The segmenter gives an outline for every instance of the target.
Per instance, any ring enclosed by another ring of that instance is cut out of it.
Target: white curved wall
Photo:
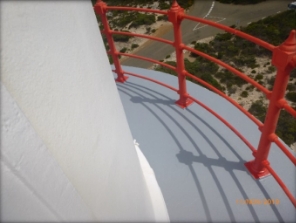
[[[116,88],[90,1],[1,1],[1,80],[3,86],[2,102],[1,113],[10,114],[9,106],[14,107],[16,112],[2,120],[1,139],[1,173],[2,181],[1,198],[4,193],[4,202],[1,201],[2,220],[17,220],[22,218],[52,220],[71,220],[75,215],[79,220],[122,221],[153,221],[155,218],[150,197],[141,170],[130,132]],[[36,196],[25,205],[27,211],[11,210],[12,206],[28,201],[28,194]],[[19,189],[27,192],[12,193],[14,187]],[[70,207],[63,207],[70,196]],[[31,164],[30,159],[35,160]]]

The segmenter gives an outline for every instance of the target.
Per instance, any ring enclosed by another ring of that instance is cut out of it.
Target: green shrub
[[[193,5],[194,0],[178,0],[178,3],[182,8],[187,9],[191,6]]]
[[[112,64],[113,64],[113,60],[112,56],[108,55],[109,63]]]
[[[214,50],[209,44],[205,43],[196,43],[194,47],[194,49],[210,55],[213,56],[214,56],[215,52]],[[190,56],[195,57],[200,57],[197,54],[193,53],[191,53]]]
[[[251,86],[246,87],[246,90],[250,91],[248,90],[253,90],[255,87],[253,85],[249,85]]]
[[[293,69],[290,74],[291,79],[292,78],[296,78],[296,69]]]
[[[254,74],[257,72],[254,70],[252,70],[251,73]]]
[[[175,76],[177,76],[177,73],[174,71],[166,67],[165,67],[158,65],[154,70],[166,73],[171,74]],[[170,65],[176,67],[176,62],[172,61],[169,61],[165,62],[165,63]],[[163,62],[163,61],[164,60],[160,61]]]
[[[131,36],[120,34],[114,34],[113,37],[114,41],[117,42],[128,42],[131,37]]]
[[[255,4],[266,0],[216,0],[222,3],[233,4]]]
[[[268,69],[269,73],[271,73],[275,71],[277,69],[273,66],[269,66]]]
[[[229,71],[225,69],[215,74],[216,78],[220,79],[220,82],[226,84],[227,88],[231,88],[234,85],[240,87],[247,83],[246,81],[239,77]]]
[[[135,49],[136,48],[140,46],[137,44],[132,44],[131,47],[131,49]]]
[[[245,98],[248,97],[248,92],[247,91],[243,91],[240,95],[240,96]]]
[[[276,131],[276,133],[286,144],[290,146],[292,144],[296,141],[296,120],[294,117],[284,110],[282,110],[280,114],[280,115]]]
[[[251,68],[255,68],[256,66],[256,60],[254,56],[255,55],[242,55],[238,56],[235,56],[233,59],[234,63],[238,66],[246,66]]]
[[[155,19],[155,15],[150,15],[138,13],[135,19],[134,19],[129,27],[130,28],[134,27],[136,28],[142,25],[150,25],[156,22]]]
[[[273,86],[275,82],[275,77],[270,77],[272,78],[269,78],[267,82],[268,82],[269,85]]]
[[[237,89],[237,87],[233,86],[234,87],[230,87],[228,90],[228,94],[230,97],[230,95],[235,93]]]
[[[294,84],[290,83],[289,85],[288,83],[287,90],[291,91],[295,91],[296,89],[296,81]]]
[[[296,102],[296,92],[289,92],[286,94],[286,98],[291,101],[294,102]]]
[[[263,79],[263,75],[261,74],[257,74],[259,75],[256,75],[255,79],[256,81],[261,80]]]
[[[158,21],[165,20],[163,21],[168,21],[168,17],[165,15],[161,15],[160,16],[159,15],[157,19]]]
[[[276,134],[288,145],[290,146],[292,144],[296,141],[296,120],[294,117],[284,110],[282,110],[280,114],[276,130]],[[261,121],[263,124],[266,114],[267,108],[263,103],[263,101],[259,100],[253,103],[248,111]]]
[[[125,53],[127,50],[127,48],[125,47],[120,50],[121,53]]]
[[[253,103],[252,104],[248,111],[263,123],[265,119],[266,113],[266,111],[267,109],[262,100],[258,100]]]
[[[201,77],[200,78],[206,82],[210,84],[219,90],[223,92],[225,89],[220,85],[218,81],[214,78],[213,77],[210,73],[205,74],[201,75]]]
[[[227,32],[222,34],[219,33],[215,36],[214,41],[221,41],[219,42],[223,41],[226,41],[231,39],[232,38],[232,34]]]
[[[222,59],[223,55],[221,52],[218,52],[217,57],[217,59]]]
[[[167,2],[161,1],[159,3],[159,8],[162,10],[169,9],[170,8],[170,4],[165,3]]]

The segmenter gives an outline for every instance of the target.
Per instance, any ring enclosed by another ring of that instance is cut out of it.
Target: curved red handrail
[[[275,49],[275,46],[264,41],[260,39],[245,33],[233,28],[226,26],[222,24],[216,23],[212,21],[200,18],[187,15],[183,14],[185,15],[180,16],[182,20],[183,19],[187,19],[205,24],[209,25],[214,27],[225,31],[248,40],[269,50],[272,51]]]
[[[140,8],[127,7],[115,6],[107,6],[106,9],[109,10],[117,10],[132,11],[148,12],[160,14],[167,15],[167,11],[161,10],[150,9]]]
[[[251,78],[249,77],[245,74],[241,72],[229,65],[220,60],[206,54],[202,52],[191,48],[186,46],[183,46],[182,48],[192,52],[201,56],[211,61],[224,67],[225,68],[238,76],[243,79],[247,82],[251,84],[262,92],[267,96],[271,94],[271,91],[270,91],[259,84]]]
[[[244,137],[230,124],[221,116],[215,112],[207,106],[191,96],[188,96],[188,98],[189,98],[193,101],[201,106],[212,114],[222,122],[238,136],[251,150],[253,152],[253,156],[256,152],[256,149],[247,141],[245,137]]]
[[[225,68],[254,86],[266,95],[266,97],[270,100],[270,104],[267,115],[269,117],[273,115],[277,118],[281,108],[283,108],[293,116],[296,117],[296,112],[287,102],[283,97],[287,84],[288,77],[285,73],[285,66],[296,66],[296,51],[293,58],[289,58],[290,62],[285,64],[277,62],[289,47],[296,44],[296,31],[291,31],[290,36],[282,45],[286,44],[282,49],[250,35],[230,27],[200,18],[186,15],[175,1],[173,5],[169,11],[139,8],[126,7],[108,6],[100,0],[95,6],[95,11],[101,15],[103,23],[108,28],[102,32],[106,34],[110,47],[110,53],[114,58],[117,75],[121,75],[121,79],[124,80],[123,73],[150,81],[163,86],[177,92],[185,100],[189,99],[198,104],[215,116],[236,134],[251,150],[255,157],[254,161],[249,162],[254,167],[266,168],[275,179],[296,208],[296,201],[292,194],[268,163],[267,158],[271,142],[274,142],[290,160],[296,166],[296,159],[278,138],[275,133],[275,127],[273,123],[277,122],[270,119],[263,124],[242,107],[236,102],[225,94],[206,82],[184,70],[184,66],[183,61],[180,61],[180,52],[187,50],[205,58]],[[223,62],[200,51],[196,50],[184,45],[181,40],[180,29],[181,21],[185,19],[202,23],[225,31],[250,41],[268,50],[272,51],[275,56],[273,61],[275,66],[279,67],[277,75],[277,88],[270,91],[243,73],[237,70],[233,67]],[[202,103],[188,94],[186,91],[185,76],[189,77],[197,81],[207,87],[227,100],[240,110],[256,124],[258,125],[262,133],[258,148],[257,150],[229,123],[218,114]],[[173,25],[175,38],[175,42],[156,37],[140,34],[115,31],[110,30],[106,17],[107,10],[120,10],[146,12],[167,15]],[[153,59],[131,54],[117,52],[111,34],[118,34],[141,37],[162,42],[174,46],[177,53],[177,67],[172,66],[162,62]],[[118,60],[118,55],[126,56],[148,61],[154,63],[164,66],[177,72],[179,81],[179,90],[173,87],[156,80],[122,70]],[[252,169],[251,173],[256,179],[256,173]],[[282,83],[286,85],[283,89]]]
[[[279,139],[277,135],[276,134],[273,134],[270,136],[270,140],[274,142],[283,152],[290,160],[296,167],[296,159],[293,155],[293,154],[288,151],[288,150]]]
[[[279,100],[278,102],[278,106],[281,108],[283,108],[288,112],[294,117],[296,118],[296,111],[289,105],[287,101],[283,98],[284,99]]]
[[[163,83],[154,79],[146,77],[141,75],[135,74],[131,72],[124,71],[124,73],[132,76],[147,80],[155,83],[165,87],[172,90],[176,92],[178,92],[178,89],[175,88],[169,85]]]
[[[118,34],[131,36],[135,36],[149,39],[154,40],[165,43],[171,45],[175,44],[171,41],[164,39],[152,36],[140,34],[134,33],[124,32],[116,31],[112,31],[109,33],[114,34]]]
[[[244,137],[230,124],[221,116],[217,113],[215,112],[207,106],[198,100],[192,97],[193,96],[188,96],[190,99],[205,109],[212,114],[222,122],[238,136],[250,149],[253,153],[254,154],[256,153],[256,149],[247,141],[245,137]],[[176,92],[179,90],[169,85],[163,83],[154,79],[146,77],[141,75],[135,74],[131,72],[123,71],[126,74],[143,79],[150,81],[165,87],[170,89]],[[116,71],[114,70],[113,70],[114,72]]]
[[[134,58],[139,59],[145,60],[150,62],[158,64],[168,68],[174,71],[176,71],[176,67],[170,65],[156,60],[149,58],[137,55],[130,54],[124,53],[117,53],[120,55]]]
[[[231,103],[241,111],[248,117],[259,127],[263,127],[263,124],[256,118],[250,113],[241,106],[234,100],[221,91],[217,89],[211,85],[199,78],[187,72],[186,71],[186,75],[191,78],[197,81],[211,90],[218,94],[222,97],[229,101]]]
[[[278,183],[288,197],[296,209],[296,200],[293,195],[289,190],[282,180],[280,178],[269,164],[269,163],[264,165],[265,167]]]

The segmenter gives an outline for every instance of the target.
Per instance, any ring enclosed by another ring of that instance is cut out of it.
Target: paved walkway
[[[244,167],[244,163],[253,159],[251,151],[236,135],[213,116],[195,103],[183,110],[173,103],[179,98],[176,93],[154,83],[131,76],[125,84],[117,83],[118,89],[134,139],[139,143],[141,149],[154,171],[163,194],[168,210],[169,216],[172,222],[182,222],[186,221],[193,222],[296,222],[296,212],[294,207],[282,190],[271,176],[265,178],[261,180],[254,180]],[[256,149],[259,139],[259,129],[237,109],[219,96],[195,84],[188,82],[188,90],[191,95],[203,102],[221,115],[244,135]],[[269,160],[271,164],[296,197],[295,179],[295,167],[274,144],[270,153]],[[177,87],[177,78],[170,75],[145,69],[129,67],[123,67],[125,70],[153,78]],[[271,205],[264,204],[265,199],[278,199],[279,204]],[[243,203],[247,199],[255,199],[262,204],[247,205]]]

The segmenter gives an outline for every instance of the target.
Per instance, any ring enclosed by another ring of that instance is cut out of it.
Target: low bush
[[[286,94],[286,98],[291,101],[294,102],[296,102],[296,92],[289,92]]]
[[[140,46],[137,44],[132,44],[131,47],[131,49],[135,49],[136,48]]]
[[[267,1],[265,0],[216,0],[222,3],[233,4],[244,4],[242,5],[249,4],[255,4],[263,1]]]
[[[120,50],[121,53],[125,53],[127,50],[127,48],[125,47]]]
[[[239,95],[244,98],[248,97],[248,95],[249,95],[247,91],[244,91]]]
[[[160,65],[158,65],[154,70],[166,73],[171,74],[175,76],[177,76],[177,73],[173,70],[170,69],[166,67],[164,67]],[[166,64],[176,67],[176,62],[171,61],[167,61]],[[163,62],[162,60],[161,62]]]
[[[268,72],[271,73],[277,70],[276,69],[274,66],[269,66],[268,68]]]
[[[137,15],[134,19],[129,27],[130,28],[134,27],[136,28],[142,25],[150,25],[156,22],[155,17],[155,15],[151,15],[147,14],[137,13]]]
[[[296,78],[296,69],[293,69],[290,74],[290,78]]]
[[[117,42],[128,42],[131,37],[131,36],[120,34],[114,34],[113,37],[114,41]]]
[[[255,87],[253,85],[249,85],[251,86],[246,87],[246,90],[250,91],[254,89]]]
[[[159,16],[158,16],[157,20],[159,21],[163,20],[164,21],[168,21],[168,17],[165,15],[161,15]]]
[[[294,117],[284,110],[282,110],[280,114],[277,126],[276,133],[286,144],[290,146],[292,144],[296,141],[296,120]],[[253,103],[248,111],[261,121],[263,123],[265,119],[267,108],[263,103],[263,101],[259,100]]]
[[[236,86],[240,87],[247,83],[246,81],[239,77],[229,71],[225,69],[215,74],[216,78],[220,79],[220,82],[225,84],[229,90],[233,85]]]
[[[263,79],[263,75],[262,74],[258,74],[257,76],[256,74],[255,80],[258,81]]]

